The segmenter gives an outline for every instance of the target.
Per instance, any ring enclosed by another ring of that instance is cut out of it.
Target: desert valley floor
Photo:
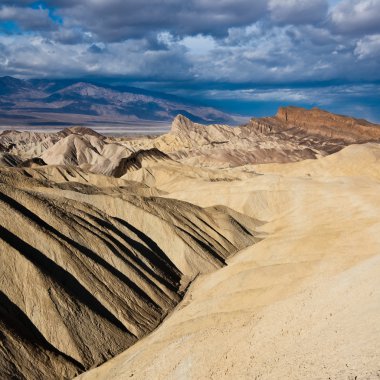
[[[0,136],[0,327],[0,379],[13,379],[270,379],[380,379],[380,126],[365,121],[331,114],[317,109],[307,110],[291,107],[282,109],[272,118],[252,119],[247,125],[233,128],[222,125],[202,126],[180,115],[176,118],[169,133],[153,138],[106,137],[86,128],[71,128],[55,133],[5,131]]]

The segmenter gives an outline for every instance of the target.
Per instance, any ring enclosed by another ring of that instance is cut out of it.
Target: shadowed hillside
[[[1,293],[4,300],[1,311],[1,322],[3,326],[4,348],[0,360],[1,377],[20,376],[30,379],[71,377],[114,356],[154,329],[182,298],[184,290],[196,275],[217,269],[224,265],[227,257],[255,241],[253,234],[254,222],[227,210],[204,209],[182,202],[139,195],[139,187],[128,189],[128,182],[120,181],[121,187],[112,189],[97,187],[86,180],[86,185],[80,186],[75,182],[56,183],[40,178],[47,177],[42,168],[37,172],[32,169],[11,169],[0,172],[0,205],[2,220],[0,231],[1,271]],[[226,228],[232,233],[226,235],[221,231]],[[12,315],[18,322],[9,324]],[[105,186],[108,179],[104,177]]]

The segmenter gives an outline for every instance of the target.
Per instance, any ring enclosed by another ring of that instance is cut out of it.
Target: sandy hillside
[[[198,275],[221,268],[228,257],[259,240],[253,234],[258,222],[225,207],[202,208],[186,202],[158,197],[158,191],[137,183],[89,173],[77,168],[45,166],[40,168],[4,169],[0,171],[0,210],[1,214],[0,239],[0,313],[1,337],[0,356],[0,377],[4,379],[16,378],[41,379],[70,378],[113,357],[153,330],[170,311],[178,304],[190,282]]]
[[[80,379],[221,379],[283,379],[374,379],[380,377],[380,241],[379,144],[349,147],[334,155],[314,161],[306,161],[294,164],[262,166],[255,168],[258,174],[246,179],[247,173],[242,173],[242,178],[234,181],[207,181],[203,178],[184,178],[183,183],[177,178],[175,191],[166,197],[186,200],[202,206],[221,204],[264,222],[259,229],[260,242],[243,250],[228,261],[228,266],[210,274],[201,275],[192,285],[185,299],[157,330],[120,355],[99,368],[82,375]],[[164,164],[151,171],[158,189],[168,192],[170,181]]]

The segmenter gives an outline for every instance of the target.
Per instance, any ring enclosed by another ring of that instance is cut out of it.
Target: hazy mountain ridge
[[[141,120],[166,122],[170,120],[180,112],[200,122],[229,122],[233,120],[231,116],[212,108],[166,94],[125,86],[114,86],[88,81],[62,80],[22,80],[10,77],[1,77],[0,82],[0,123],[6,125],[22,125],[26,126],[76,124],[96,125],[98,123],[111,124],[119,124]]]

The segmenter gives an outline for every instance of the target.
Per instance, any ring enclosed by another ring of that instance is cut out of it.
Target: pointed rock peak
[[[106,137],[93,130],[86,127],[76,126],[74,127],[70,127],[63,130],[61,132],[64,136],[75,135],[89,135],[94,136],[100,138],[104,138]]]
[[[187,131],[193,129],[194,124],[191,120],[184,116],[180,114],[176,116],[172,123],[171,130],[171,132],[175,133],[183,131]]]

